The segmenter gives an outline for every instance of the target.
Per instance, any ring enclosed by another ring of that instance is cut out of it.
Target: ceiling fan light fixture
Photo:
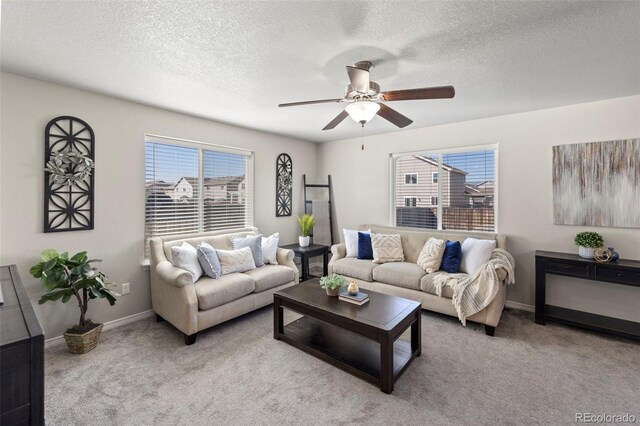
[[[380,108],[380,106],[378,103],[369,101],[357,101],[348,105],[345,109],[348,114],[355,122],[364,124],[372,119],[376,114]]]

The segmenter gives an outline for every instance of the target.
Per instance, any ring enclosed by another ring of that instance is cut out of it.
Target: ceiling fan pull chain
[[[363,152],[365,148],[364,143],[364,122],[362,122],[361,130],[361,134],[362,142],[361,149]]]

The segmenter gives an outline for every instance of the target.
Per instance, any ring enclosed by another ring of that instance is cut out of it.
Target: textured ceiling
[[[3,70],[94,91],[215,120],[314,141],[325,141],[360,136],[360,125],[348,119],[331,131],[320,131],[345,105],[327,104],[278,109],[276,104],[301,100],[341,97],[348,79],[344,66],[364,59],[375,62],[371,77],[386,90],[454,84],[457,96],[451,100],[403,101],[389,104],[415,121],[408,129],[640,93],[640,1],[457,2],[405,1],[208,1],[3,1],[1,20],[1,62]],[[378,116],[365,126],[365,135],[398,130]]]

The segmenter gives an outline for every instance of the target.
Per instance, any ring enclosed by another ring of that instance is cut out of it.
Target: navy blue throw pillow
[[[373,259],[373,253],[371,239],[371,234],[369,233],[358,232],[358,254],[357,259]]]
[[[455,273],[459,272],[462,256],[461,245],[459,241],[452,242],[447,240],[443,257],[441,264],[440,269],[449,273]]]

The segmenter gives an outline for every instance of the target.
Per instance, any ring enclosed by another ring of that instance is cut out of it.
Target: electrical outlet
[[[129,294],[130,292],[130,284],[128,281],[127,283],[123,283],[121,287],[121,294],[124,295]]]

